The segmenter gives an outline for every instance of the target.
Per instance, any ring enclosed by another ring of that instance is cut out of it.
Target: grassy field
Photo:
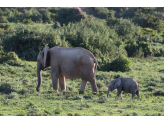
[[[48,68],[42,72],[42,77],[43,81],[40,90],[40,92],[36,92],[37,79],[36,68],[36,62],[29,62],[25,61],[17,62],[9,61],[0,65],[0,104],[0,115],[3,116],[164,116],[164,89],[163,91],[164,83],[164,57],[148,57],[141,59],[136,59],[130,58],[133,62],[132,66],[132,70],[128,72],[105,72],[97,71],[96,73],[97,85],[99,89],[100,93],[92,93],[90,83],[87,83],[87,87],[84,94],[79,94],[79,90],[81,85],[81,79],[66,79],[66,86],[67,88],[66,92],[58,92],[54,91],[52,87],[52,83],[50,73],[50,68]],[[106,93],[109,84],[116,76],[125,77],[131,77],[137,80],[140,85],[140,96],[139,100],[135,94],[135,99],[131,102],[131,94],[122,93],[123,100],[117,99],[116,96],[117,90],[115,90],[109,94],[109,99],[106,98]],[[2,88],[5,86],[6,90]]]

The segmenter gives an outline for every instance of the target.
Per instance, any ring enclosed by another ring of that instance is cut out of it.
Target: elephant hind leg
[[[98,88],[97,87],[95,78],[94,78],[90,80],[90,82],[92,89],[93,92],[98,92]]]
[[[87,80],[83,79],[82,78],[82,82],[81,86],[80,91],[84,91],[86,88]]]
[[[66,90],[65,77],[66,76],[60,75],[59,76],[59,83],[61,90]]]

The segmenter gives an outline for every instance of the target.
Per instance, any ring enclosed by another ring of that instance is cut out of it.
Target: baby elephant
[[[107,97],[108,99],[109,91],[112,91],[117,88],[117,96],[121,98],[122,100],[121,93],[123,91],[127,93],[131,93],[132,95],[132,99],[134,99],[134,97],[135,93],[138,97],[140,96],[139,93],[139,85],[137,81],[135,79],[131,78],[124,78],[120,77],[116,79],[112,81],[111,81],[108,88]]]

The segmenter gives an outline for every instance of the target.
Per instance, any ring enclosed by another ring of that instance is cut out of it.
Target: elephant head
[[[47,46],[42,50],[44,51],[40,51],[37,58],[37,69],[38,83],[36,90],[39,91],[39,89],[41,85],[42,81],[42,77],[41,76],[42,70],[43,70],[50,65],[47,65],[50,63],[47,63],[47,55],[49,47]]]
[[[111,81],[108,88],[107,97],[107,99],[109,95],[109,91],[112,91],[117,88],[121,85],[121,80],[119,79],[114,79],[116,80]]]

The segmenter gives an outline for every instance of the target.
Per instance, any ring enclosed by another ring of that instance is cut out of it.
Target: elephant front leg
[[[60,75],[59,76],[59,82],[61,90],[66,90],[65,77],[66,76]]]
[[[122,97],[121,94],[122,90],[123,89],[119,88],[117,90],[117,95],[122,101]]]
[[[51,74],[51,75],[53,87],[54,90],[58,91],[58,75],[53,73],[52,71]]]
[[[139,90],[138,91],[137,89],[136,94],[138,97],[139,98],[140,97]]]
[[[132,95],[132,100],[134,100],[135,92],[133,92]]]

